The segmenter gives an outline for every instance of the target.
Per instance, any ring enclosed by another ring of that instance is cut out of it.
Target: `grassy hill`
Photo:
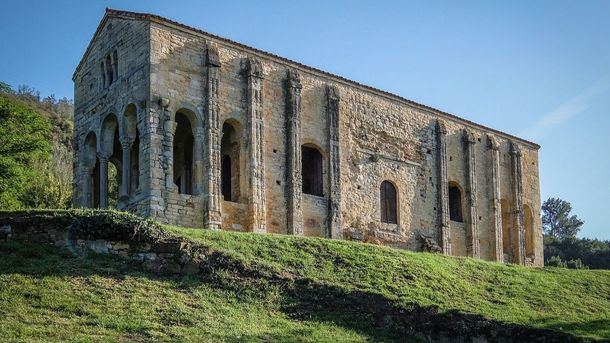
[[[422,253],[417,253],[359,243],[312,238],[219,232],[171,227],[163,227],[168,233],[189,240],[192,246],[211,252],[205,273],[196,276],[174,277],[155,275],[147,272],[136,262],[119,257],[11,241],[0,243],[0,341],[216,341],[242,342],[247,341],[419,341],[444,337],[467,340],[479,328],[489,327],[501,333],[506,332],[515,341],[540,337],[547,340],[592,339],[610,340],[610,271],[574,270],[551,268],[537,269]],[[552,336],[556,330],[570,335]]]

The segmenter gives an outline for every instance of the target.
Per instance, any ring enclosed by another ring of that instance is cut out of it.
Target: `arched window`
[[[224,155],[222,159],[221,168],[222,191],[223,199],[226,201],[232,201],[231,172],[231,159],[229,155]]]
[[[113,192],[114,186],[118,184],[115,176],[120,174],[120,162],[122,158],[122,151],[119,139],[119,129],[117,116],[113,114],[108,114],[104,119],[102,125],[100,138],[101,144],[100,146],[102,154],[107,157],[107,163],[100,163],[99,168],[99,180],[100,184],[99,199],[99,203],[100,207],[105,208],[109,206],[116,207],[116,196]]]
[[[100,64],[101,68],[101,87],[102,89],[106,87],[106,73],[105,68],[103,60]]]
[[[178,186],[178,190],[180,194],[192,194],[193,186],[193,159],[194,139],[190,120],[183,112],[178,112],[175,117],[176,125],[176,129],[174,137],[173,156],[174,183]]]
[[[113,75],[115,80],[118,80],[118,55],[116,49],[113,53]]]
[[[105,66],[106,68],[106,79],[107,85],[111,85],[112,84],[114,79],[113,78],[114,73],[113,72],[113,67],[112,60],[110,55],[107,55],[106,58]]]
[[[323,162],[322,155],[318,149],[304,145],[301,147],[302,159],[302,193],[319,196],[323,196]]]
[[[460,189],[457,184],[450,183],[448,192],[449,194],[449,204],[450,220],[458,222],[463,222],[462,205],[462,194]]]
[[[133,104],[129,104],[124,111],[123,126],[123,133],[128,140],[133,140],[130,151],[128,164],[125,167],[127,168],[129,176],[125,190],[127,194],[123,194],[128,196],[137,190],[139,186],[139,147],[140,143],[139,134],[137,127],[137,107]]]
[[[382,181],[380,189],[381,211],[381,221],[385,223],[397,224],[397,194],[395,186],[391,182],[387,181]]]
[[[221,148],[221,189],[224,201],[240,202],[240,149],[242,148],[240,140],[241,136],[241,124],[232,118],[223,123],[222,129]]]

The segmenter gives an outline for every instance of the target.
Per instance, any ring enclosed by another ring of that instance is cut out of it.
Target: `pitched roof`
[[[105,14],[97,28],[82,57],[73,75],[73,79],[85,60],[96,37],[100,33],[108,19],[112,17],[131,19],[146,20],[167,26],[175,27],[189,32],[203,35],[215,40],[246,50],[251,53],[255,53],[299,68],[309,72],[330,78],[334,81],[363,89],[396,101],[402,102],[429,112],[435,115],[459,122],[463,124],[494,133],[499,134],[507,138],[517,140],[535,149],[539,149],[540,145],[531,141],[479,124],[447,112],[428,106],[389,92],[348,79],[283,57],[219,36],[210,33],[154,14],[135,12],[106,8]]]

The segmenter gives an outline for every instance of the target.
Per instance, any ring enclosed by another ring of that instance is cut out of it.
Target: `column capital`
[[[133,137],[124,137],[120,139],[120,141],[122,149],[130,149],[135,140],[135,138]]]
[[[445,122],[443,120],[437,119],[436,122],[436,129],[440,135],[441,134],[446,135],[448,132]]]
[[[101,162],[105,162],[107,163],[110,157],[106,154],[102,152],[97,152],[97,157],[99,160],[101,164]]]
[[[334,102],[338,102],[340,100],[340,96],[339,91],[337,87],[333,85],[327,85],[327,95],[328,101]]]
[[[211,44],[208,44],[206,48],[206,66],[213,67],[220,67],[221,65],[218,50],[216,46]]]
[[[513,141],[511,141],[510,144],[510,154],[516,157],[521,157],[521,150],[518,144]]]
[[[286,83],[288,88],[293,91],[297,91],[297,92],[301,90],[302,86],[299,72],[295,69],[289,69],[287,73],[287,78]]]
[[[246,74],[247,77],[264,78],[262,65],[260,61],[261,60],[259,60],[255,58],[248,58],[246,61],[246,66],[245,70]]]
[[[475,144],[476,140],[476,138],[474,134],[471,130],[467,129],[464,129],[463,132],[463,137],[464,143],[469,144]]]
[[[491,134],[487,134],[488,146],[488,148],[492,150],[497,151],[499,150],[499,144],[496,138]]]
[[[171,103],[171,101],[169,98],[161,97],[158,100],[158,105],[164,109],[164,110],[168,110],[167,109]]]

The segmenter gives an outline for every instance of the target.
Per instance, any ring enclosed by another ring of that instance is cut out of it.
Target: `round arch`
[[[203,127],[203,122],[202,117],[200,113],[197,108],[187,103],[182,103],[174,108],[178,108],[171,112],[171,120],[176,121],[176,116],[180,113],[188,118],[190,122],[192,128],[194,129],[198,127]]]
[[[114,149],[115,131],[119,129],[119,123],[117,117],[114,113],[108,113],[104,118],[101,125],[100,132],[100,137],[98,151],[99,151],[109,156],[113,153]]]
[[[243,160],[244,152],[244,144],[242,144],[243,126],[240,121],[234,118],[229,118],[224,121],[222,125],[221,148],[221,189],[223,200],[227,201],[238,202],[242,199],[242,184],[242,171],[245,167]]]
[[[450,221],[463,222],[464,220],[463,212],[464,206],[464,193],[463,189],[459,183],[455,181],[449,181],[448,185],[449,207]]]
[[[380,218],[381,222],[391,224],[399,224],[399,193],[398,188],[395,182],[389,179],[385,179],[379,184],[380,200]]]
[[[325,187],[324,176],[325,158],[322,149],[313,143],[306,143],[301,145],[301,165],[302,187],[302,193],[317,196],[324,196],[324,185]]]

